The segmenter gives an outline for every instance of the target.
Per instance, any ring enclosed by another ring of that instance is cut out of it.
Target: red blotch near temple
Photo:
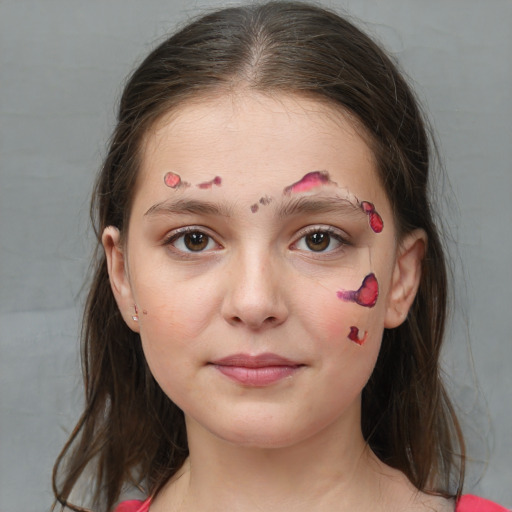
[[[369,217],[369,222],[370,226],[374,232],[379,233],[383,230],[383,221],[381,217],[377,212],[374,207],[373,203],[366,201],[362,201],[360,204],[361,208]]]
[[[220,176],[215,176],[212,180],[198,184],[197,187],[201,189],[207,189],[212,188],[213,185],[220,186],[222,181]]]
[[[359,330],[356,326],[351,326],[350,329],[350,333],[348,334],[348,338],[352,341],[353,341],[359,345],[364,345],[362,344],[366,341],[368,334],[367,330],[366,332],[365,330],[363,337],[359,339]]]
[[[179,175],[172,172],[168,172],[164,177],[164,181],[165,185],[171,188],[177,188],[180,186],[181,182],[181,178]]]
[[[301,180],[291,185],[286,187],[283,191],[284,194],[288,194],[300,192],[305,192],[310,190],[313,188],[328,184],[335,184],[330,179],[328,171],[314,171],[304,175]]]
[[[376,305],[379,291],[378,282],[374,273],[370,273],[365,277],[361,286],[358,290],[352,291],[338,291],[337,295],[339,299],[346,301],[354,302],[364,307],[372,307]]]

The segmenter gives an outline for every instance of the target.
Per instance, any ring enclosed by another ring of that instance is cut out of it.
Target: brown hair
[[[141,141],[149,128],[163,115],[188,99],[213,92],[228,91],[240,84],[257,91],[307,94],[350,112],[362,123],[375,153],[380,177],[390,200],[400,236],[418,227],[428,234],[428,244],[419,291],[406,321],[398,328],[385,331],[379,358],[362,397],[362,428],[366,441],[382,461],[402,471],[419,490],[459,497],[464,473],[464,445],[460,427],[440,378],[439,357],[444,334],[447,306],[447,274],[443,250],[432,218],[428,198],[429,140],[423,119],[412,92],[388,56],[375,43],[352,24],[332,12],[308,4],[292,2],[271,2],[220,10],[197,19],[157,47],[134,72],[125,87],[118,114],[118,122],[94,191],[91,210],[98,242],[105,227],[111,225],[125,231],[140,160]],[[111,511],[125,484],[142,485],[153,495],[180,467],[188,454],[183,412],[171,402],[155,382],[144,359],[139,336],[131,331],[123,321],[111,291],[104,254],[99,250],[82,326],[83,366],[86,394],[85,410],[54,466],[53,484],[57,502],[80,511],[68,502],[71,491],[90,464],[95,473],[94,502],[102,508]]]

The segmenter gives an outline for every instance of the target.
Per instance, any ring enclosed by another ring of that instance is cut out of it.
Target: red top
[[[511,512],[511,511],[499,505],[488,500],[471,495],[465,495],[458,501],[455,512]],[[114,512],[149,512],[149,507],[151,502],[151,498],[144,501],[134,500],[125,501],[119,504]]]

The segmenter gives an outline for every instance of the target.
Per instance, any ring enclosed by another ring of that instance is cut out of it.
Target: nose
[[[263,330],[280,325],[288,319],[288,310],[285,291],[286,283],[278,265],[271,255],[253,252],[239,258],[233,263],[229,274],[227,288],[222,305],[222,314],[225,320],[232,325],[245,326],[251,330],[256,331]]]

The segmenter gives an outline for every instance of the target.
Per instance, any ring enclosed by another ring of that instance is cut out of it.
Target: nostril
[[[233,325],[246,324],[252,328],[259,328],[265,325],[270,326],[278,322],[278,318],[274,316],[270,316],[266,318],[262,321],[252,321],[249,319],[244,320],[238,316],[233,316],[230,321]]]

